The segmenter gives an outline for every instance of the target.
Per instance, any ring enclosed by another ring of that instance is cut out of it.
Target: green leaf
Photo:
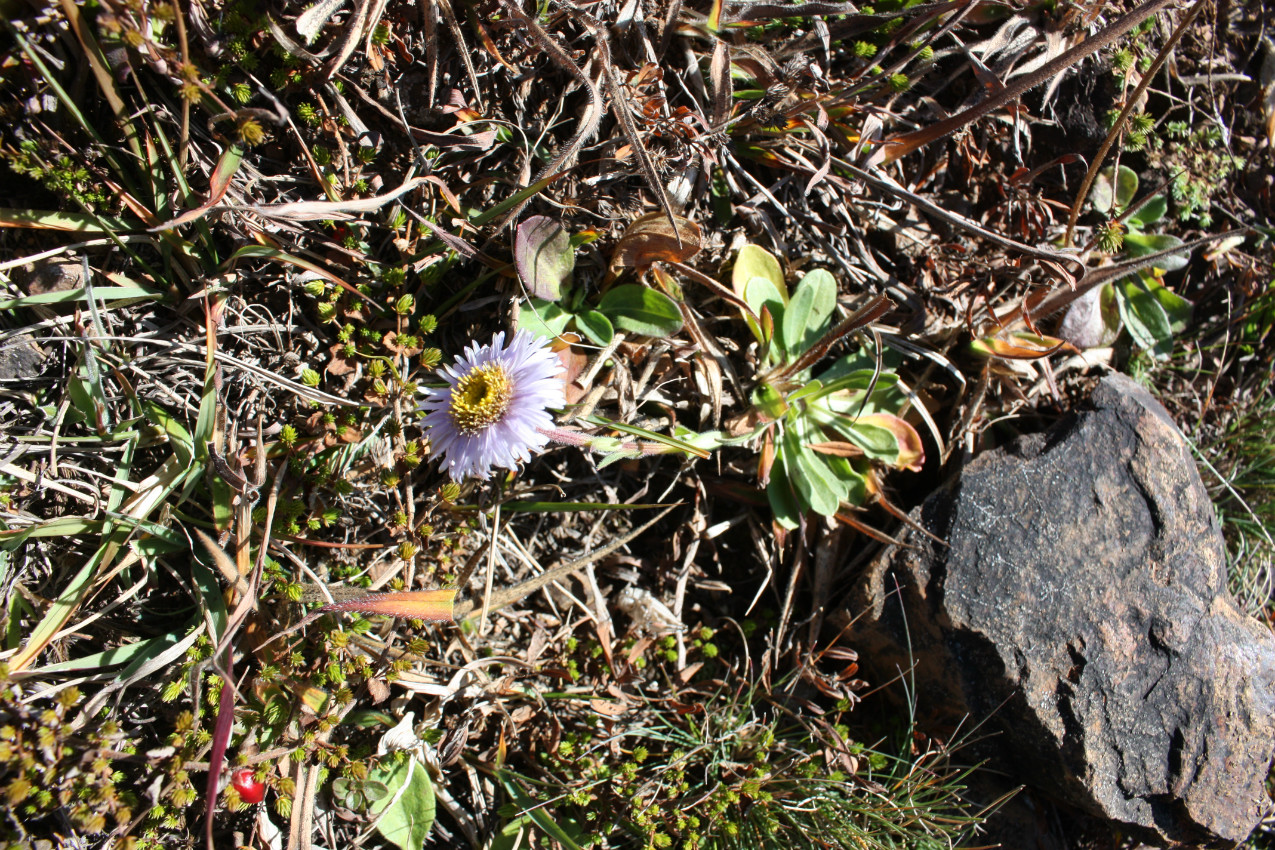
[[[167,294],[138,286],[119,286],[115,287],[94,287],[92,295],[105,303],[108,308],[131,304],[138,300],[163,300]],[[47,292],[0,301],[0,310],[5,310],[38,305],[84,301],[88,300],[89,296],[84,286],[73,289],[53,292]]]
[[[897,436],[888,429],[880,426],[860,421],[849,423],[847,428],[837,429],[851,442],[863,450],[868,457],[880,460],[892,465],[896,463],[899,457],[899,448]]]
[[[673,505],[658,503],[622,503],[510,501],[501,504],[501,513],[537,513],[553,515],[572,512],[623,511],[671,507]],[[471,511],[488,510],[475,505],[455,505],[453,509],[459,511]]]
[[[567,850],[582,850],[581,846],[552,816],[546,808],[530,797],[510,774],[502,773],[500,779],[506,791],[519,813],[519,817],[527,817],[542,831],[551,838],[558,842]]]
[[[572,318],[572,314],[565,311],[556,304],[532,297],[519,313],[518,323],[519,327],[543,338],[551,339],[560,335]]]
[[[769,281],[781,296],[783,303],[787,302],[788,294],[784,276],[778,260],[768,252],[756,245],[746,244],[740,250],[732,270],[732,285],[736,294],[748,301],[745,288],[753,279],[759,278]],[[749,306],[760,312],[750,301]]]
[[[1178,237],[1165,234],[1143,234],[1130,232],[1124,236],[1124,252],[1131,257],[1138,257],[1173,248],[1184,244]],[[1168,271],[1181,269],[1189,263],[1190,255],[1187,249],[1180,254],[1176,254],[1165,257],[1156,262],[1157,266]]]
[[[769,307],[771,315],[777,323],[781,318],[789,296],[782,270],[777,259],[759,246],[747,244],[741,248],[732,270],[732,288],[756,315],[761,316],[763,305]],[[759,344],[766,345],[767,339],[761,329],[751,317],[744,313],[745,321]]]
[[[186,625],[190,631],[175,631],[151,638],[127,643],[121,646],[90,655],[44,666],[31,671],[43,675],[54,673],[63,673],[85,670],[99,671],[104,668],[131,662],[135,664],[152,658],[186,638],[186,646],[192,645],[202,631],[198,627],[202,625],[202,617],[197,617]]]
[[[1115,285],[1121,317],[1135,344],[1143,349],[1154,350],[1159,343],[1170,340],[1172,335],[1167,314],[1154,296],[1135,279],[1129,278],[1118,281]]]
[[[1161,220],[1167,212],[1167,200],[1162,194],[1153,197],[1140,207],[1128,220],[1129,227],[1133,230],[1139,231],[1144,229],[1149,225]]]
[[[824,516],[830,516],[836,513],[842,500],[848,493],[848,486],[837,478],[817,453],[806,447],[807,437],[805,422],[795,416],[788,424],[783,437],[783,455],[797,499],[810,509]]]
[[[767,495],[776,522],[782,527],[790,530],[798,527],[803,511],[794,494],[782,457],[776,457],[770,471],[770,478],[767,488]]]
[[[595,345],[602,346],[609,345],[614,336],[614,329],[610,320],[602,313],[596,310],[586,310],[576,314],[575,319],[577,328]]]
[[[193,462],[195,445],[192,437],[185,427],[160,406],[149,400],[141,400],[141,407],[146,419],[153,425],[166,434],[180,462],[184,465],[189,465]]]
[[[1134,341],[1139,347],[1149,350],[1158,357],[1165,357],[1170,353],[1173,336],[1185,329],[1191,313],[1191,303],[1170,291],[1151,275],[1141,275],[1137,278],[1125,278],[1115,284],[1120,314]]]
[[[433,787],[426,767],[415,758],[408,758],[395,765],[379,767],[369,774],[369,780],[383,783],[389,792],[372,806],[372,813],[378,815],[375,825],[382,837],[402,850],[421,850],[432,828],[436,813],[436,802]]]
[[[515,263],[520,277],[532,296],[548,301],[556,301],[561,298],[563,285],[570,285],[575,264],[575,256],[570,237],[562,225],[545,216],[531,216],[518,225],[515,243]]]
[[[1111,166],[1100,172],[1093,185],[1091,200],[1094,210],[1099,213],[1118,212],[1128,207],[1137,191],[1139,181],[1135,171],[1121,164],[1118,174]]]
[[[674,436],[665,435],[625,423],[610,420],[594,415],[583,418],[585,422],[625,433],[635,437],[665,446],[675,451],[680,452],[703,459],[710,457],[710,451],[699,447],[693,443]]]
[[[610,319],[617,329],[649,337],[668,337],[680,331],[683,325],[680,309],[674,301],[662,293],[638,284],[628,284],[615,287],[605,294],[597,308]]]
[[[836,306],[837,287],[834,277],[825,270],[815,270],[804,275],[783,314],[780,334],[783,348],[792,356],[800,355],[813,345],[830,327],[832,313]]]

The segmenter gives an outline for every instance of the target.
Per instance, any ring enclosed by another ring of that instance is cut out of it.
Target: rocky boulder
[[[1226,557],[1219,525],[1185,440],[1161,405],[1146,391],[1122,375],[1103,378],[1087,409],[1044,434],[1027,437],[1007,448],[986,452],[967,465],[954,486],[933,495],[912,517],[946,545],[915,532],[881,556],[856,586],[851,614],[867,611],[857,622],[850,642],[885,675],[912,665],[921,707],[945,707],[968,722],[988,719],[1001,768],[1018,780],[1151,842],[1226,847],[1242,842],[1270,807],[1264,785],[1275,750],[1275,642],[1269,630],[1242,613],[1226,590]]]

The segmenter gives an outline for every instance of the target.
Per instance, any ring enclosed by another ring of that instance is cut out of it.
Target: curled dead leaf
[[[640,217],[630,224],[618,241],[611,260],[611,268],[645,268],[658,261],[669,262],[684,262],[695,256],[702,248],[702,230],[696,223],[679,216],[674,216],[676,232],[664,212],[653,212]]]

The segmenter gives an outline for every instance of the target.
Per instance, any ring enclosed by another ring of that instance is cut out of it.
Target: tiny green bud
[[[413,312],[415,305],[415,301],[414,296],[409,293],[402,296],[397,300],[394,308],[396,313],[403,316],[408,315]]]

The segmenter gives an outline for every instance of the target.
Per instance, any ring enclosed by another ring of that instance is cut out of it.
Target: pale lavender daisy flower
[[[520,329],[505,348],[505,333],[497,333],[489,345],[470,344],[452,366],[445,366],[438,372],[449,386],[425,390],[426,397],[419,406],[427,413],[423,422],[428,431],[432,454],[440,457],[453,480],[460,482],[466,477],[488,478],[495,467],[513,470],[542,450],[550,440],[543,432],[555,426],[547,408],[560,408],[565,404],[563,368],[544,340]]]

